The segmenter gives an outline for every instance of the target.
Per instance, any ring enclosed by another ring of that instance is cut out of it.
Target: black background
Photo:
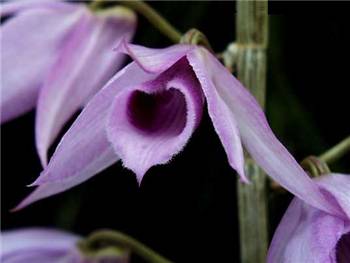
[[[31,191],[25,186],[35,180],[41,170],[34,144],[34,111],[1,126],[1,195],[2,199],[1,218],[2,229],[30,226],[54,226],[85,235],[98,228],[113,228],[128,233],[176,262],[239,262],[239,238],[237,216],[236,184],[237,176],[229,166],[221,144],[206,113],[201,124],[186,147],[169,165],[154,167],[149,170],[139,188],[133,173],[116,164],[79,186],[66,192],[39,202],[16,213],[9,213],[9,209],[13,207]],[[311,154],[319,154],[350,134],[349,117],[349,95],[350,31],[349,24],[350,3],[342,2],[270,2],[270,42],[268,57],[267,113],[271,126],[277,135],[299,161]],[[207,35],[215,51],[222,51],[228,43],[235,39],[235,2],[190,2],[178,2],[150,2],[152,6],[158,10],[183,32],[192,27],[198,28]],[[134,42],[153,47],[165,47],[171,43],[140,16],[138,30]],[[271,236],[292,197],[288,194],[269,190],[270,232]],[[330,168],[338,172],[350,172],[349,155]]]

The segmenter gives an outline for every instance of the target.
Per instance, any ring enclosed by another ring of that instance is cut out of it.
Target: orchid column
[[[266,75],[266,49],[268,37],[268,5],[267,1],[256,0],[254,1],[237,1],[237,16],[236,25],[237,47],[237,56],[236,61],[238,78],[250,91],[255,96],[262,107],[264,107],[265,97]],[[266,177],[260,168],[247,156],[245,170],[248,177],[251,183],[247,184],[238,183],[238,199],[240,234],[240,250],[242,263],[263,263],[266,261],[267,245],[267,208]]]

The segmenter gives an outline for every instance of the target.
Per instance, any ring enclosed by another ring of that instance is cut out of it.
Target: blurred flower
[[[208,111],[216,131],[226,152],[229,163],[238,173],[243,181],[248,181],[244,173],[244,161],[242,143],[255,161],[278,183],[316,207],[320,206],[327,211],[333,211],[334,207],[324,201],[324,197],[317,186],[308,176],[274,135],[269,126],[262,110],[254,98],[228,70],[206,49],[191,45],[176,45],[163,49],[151,49],[130,44],[123,40],[117,49],[131,56],[135,61],[123,69],[107,83],[105,87],[95,95],[62,139],[48,165],[34,184],[40,186],[16,208],[20,208],[35,201],[63,191],[81,183],[119,160],[128,168],[135,172],[139,183],[150,166],[168,163],[173,156],[182,150],[200,121],[204,97],[206,99]]]
[[[292,202],[280,223],[273,238],[268,255],[268,263],[293,263],[297,262],[318,263],[347,263],[350,259],[350,175],[330,174],[318,179],[318,183],[321,190],[329,201],[338,210],[342,213],[335,215],[313,207],[296,197]]]
[[[127,253],[113,254],[111,253],[94,257],[88,257],[83,255],[77,248],[77,243],[81,238],[73,234],[51,229],[37,228],[28,228],[25,229],[6,231],[1,234],[2,247],[0,253],[0,262],[5,263],[103,263],[124,263],[129,262],[129,254]]]
[[[84,106],[94,93],[104,85],[109,78],[113,76],[120,67],[123,60],[121,55],[111,52],[122,36],[129,40],[134,33],[136,21],[133,13],[127,9],[120,7],[92,13],[84,4],[70,3],[48,0],[32,0],[30,1],[14,1],[3,3],[0,11],[2,16],[12,16],[1,25],[1,78],[1,122],[3,123],[24,114],[36,106],[36,145],[43,167],[47,165],[47,150],[60,131],[63,126],[78,109]]]

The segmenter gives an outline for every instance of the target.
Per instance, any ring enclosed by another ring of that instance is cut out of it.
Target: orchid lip
[[[129,122],[137,131],[149,136],[161,133],[164,136],[176,136],[182,132],[186,124],[186,102],[182,92],[172,88],[171,89],[151,94],[137,90],[132,92],[129,98],[127,109],[127,118]],[[171,124],[175,122],[176,126]]]
[[[337,263],[344,263],[348,262],[350,255],[350,249],[349,251],[350,245],[350,232],[343,234],[342,236],[339,240],[336,246],[336,253]]]
[[[203,106],[203,96],[199,84],[190,67],[186,59],[182,59],[170,68],[151,81],[145,82],[135,86],[131,86],[116,96],[110,110],[106,128],[108,140],[111,142],[115,151],[121,159],[125,167],[132,170],[136,175],[139,182],[140,183],[145,173],[153,166],[167,163],[178,153],[182,150],[199,123],[201,118]]]

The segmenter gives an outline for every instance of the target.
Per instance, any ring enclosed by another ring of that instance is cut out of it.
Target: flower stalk
[[[340,158],[350,150],[350,136],[349,136],[318,157],[312,156],[310,156],[304,159],[301,163],[302,167],[306,170],[314,177],[330,173],[330,170],[327,165],[333,163]]]
[[[343,156],[345,154],[350,151],[350,136],[348,136],[348,137],[344,139],[336,145],[330,149],[326,151],[326,152],[319,156],[319,159],[329,164],[333,163]]]
[[[78,246],[81,252],[88,258],[97,258],[101,255],[105,256],[108,255],[112,256],[117,255],[124,253],[129,250],[140,256],[148,262],[159,263],[172,263],[168,260],[140,242],[129,236],[120,232],[112,230],[101,230],[91,234],[87,239],[78,242]]]
[[[162,16],[155,10],[145,2],[140,0],[119,0],[118,3],[131,9],[142,15],[145,18],[156,28],[164,35],[168,37],[173,43],[179,43],[182,36],[181,32],[180,32],[174,27]],[[98,9],[105,1],[101,0],[95,0],[90,4],[90,8],[94,10]]]
[[[267,1],[237,1],[236,35],[237,37],[236,45],[239,47],[236,52],[237,56],[233,63],[236,63],[237,73],[238,78],[250,91],[256,98],[262,107],[264,107],[265,101],[266,71],[266,49],[268,38],[268,5]],[[245,170],[251,184],[243,184],[238,182],[237,186],[239,215],[240,243],[241,263],[261,263],[265,262],[268,243],[267,224],[267,206],[266,183],[266,176],[253,160],[248,157],[246,160]],[[231,69],[235,65],[227,65]]]
[[[202,46],[206,48],[212,53],[214,54],[214,52],[211,46],[209,41],[205,35],[200,31],[197,29],[193,28],[189,30],[181,37],[180,42],[180,43],[187,44],[198,45]]]
[[[331,173],[331,171],[328,166],[328,165],[333,163],[350,151],[350,135],[337,144],[319,156],[308,156],[300,163],[303,168],[313,177],[321,176],[322,175]],[[281,186],[275,182],[271,182],[271,188],[275,190],[282,190]]]

